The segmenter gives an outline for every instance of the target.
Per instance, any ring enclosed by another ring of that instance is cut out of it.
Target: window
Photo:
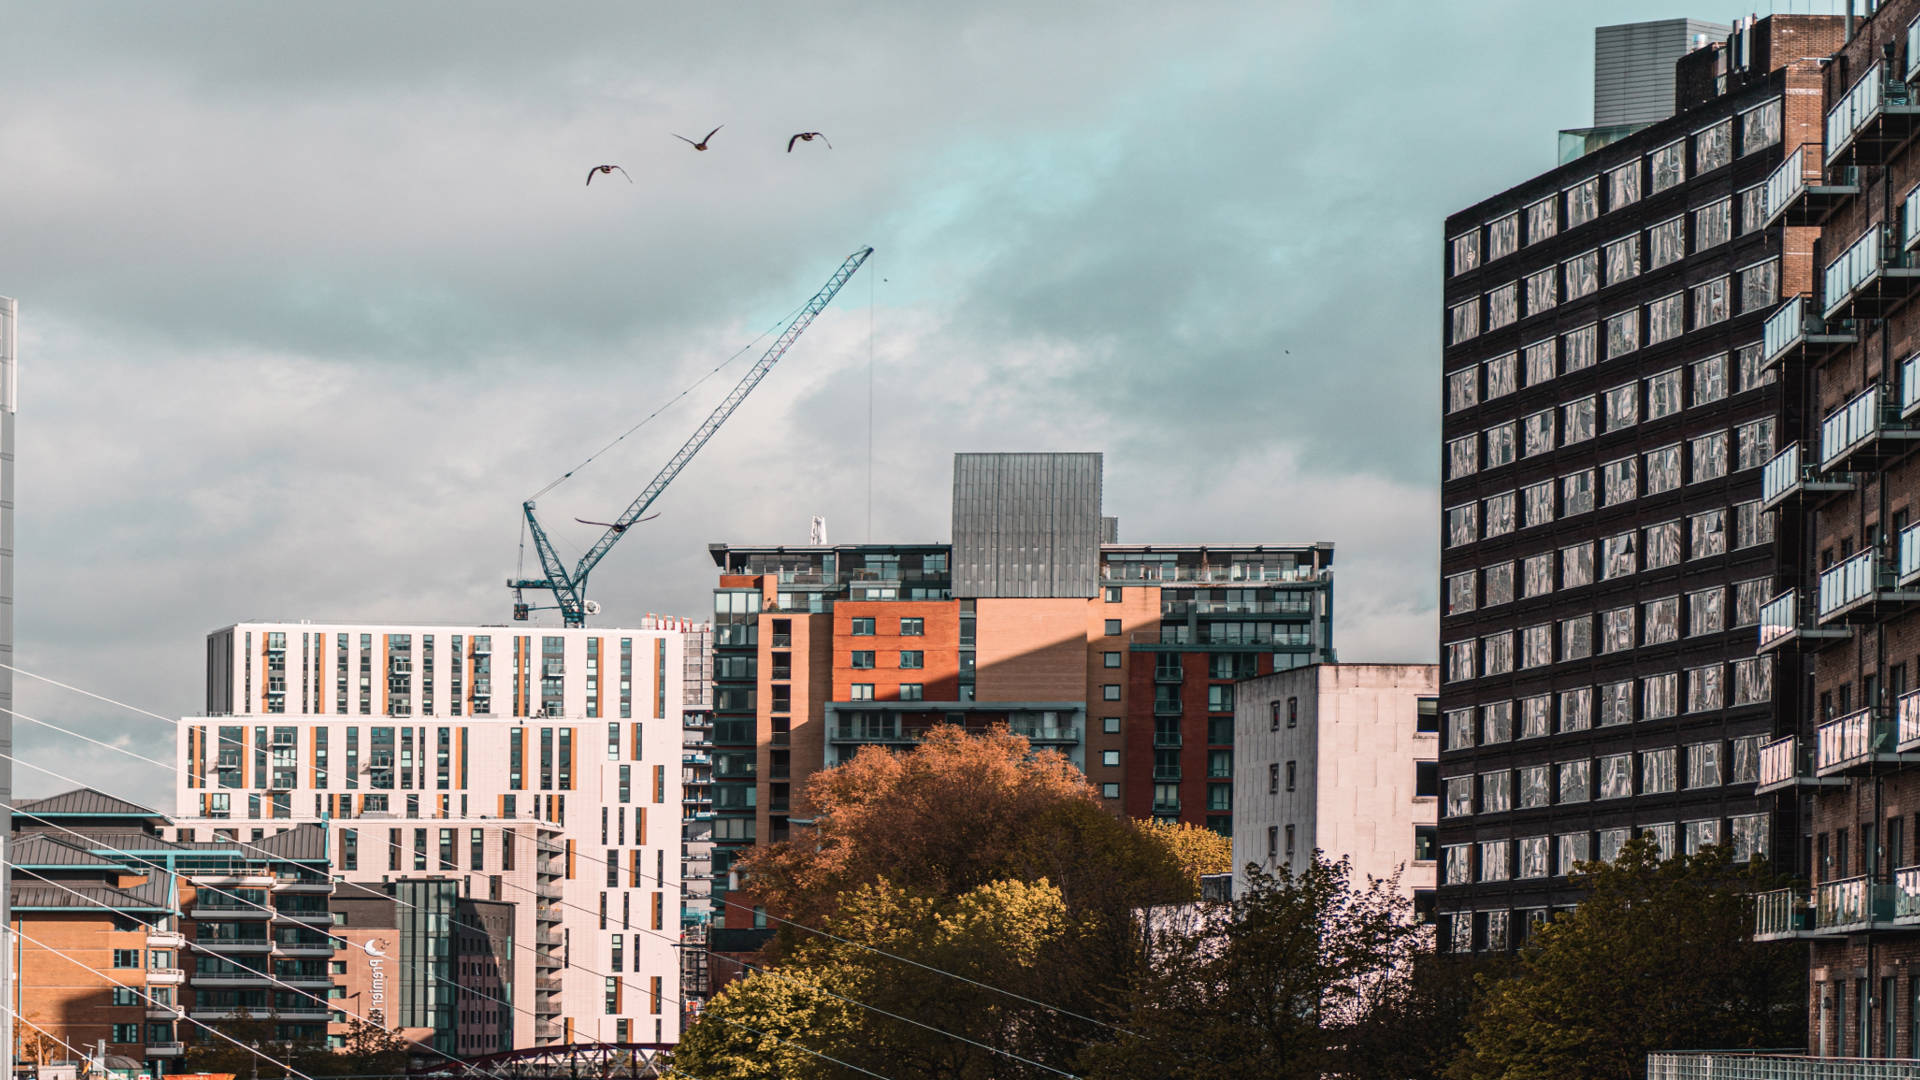
[[[1726,526],[1726,510],[1716,509],[1691,516],[1689,520],[1691,535],[1689,558],[1696,559],[1724,554],[1727,549]]]
[[[1561,477],[1561,513],[1563,517],[1571,517],[1594,510],[1594,470],[1586,469]]]
[[[1724,399],[1727,395],[1727,373],[1728,357],[1724,354],[1695,362],[1692,366],[1692,390],[1691,405],[1696,407]]]
[[[1108,701],[1119,701],[1121,698],[1121,688],[1119,684],[1104,684],[1102,687],[1102,699]]]
[[[1592,723],[1593,691],[1592,687],[1578,687],[1560,692],[1560,732],[1575,732],[1589,729]]]
[[[1605,265],[1605,283],[1609,286],[1620,284],[1639,274],[1640,270],[1640,236],[1636,233],[1609,243],[1603,249]]]
[[[1600,701],[1599,723],[1603,726],[1631,723],[1633,719],[1633,684],[1629,679],[1605,684],[1599,687]]]
[[[1415,761],[1416,771],[1414,797],[1438,797],[1440,792],[1438,769],[1438,763],[1434,761]]]
[[[1644,456],[1645,494],[1650,496],[1677,489],[1681,483],[1681,452],[1678,444],[1646,452]]]
[[[1641,752],[1641,793],[1646,794],[1668,793],[1676,790],[1676,748],[1663,748]]]
[[[1592,582],[1594,570],[1594,547],[1591,540],[1560,549],[1561,579],[1561,588],[1568,589],[1584,586]]]
[[[1532,315],[1549,310],[1558,303],[1558,278],[1556,266],[1549,266],[1525,277],[1525,301],[1527,314]]]
[[[1478,367],[1470,366],[1449,375],[1447,379],[1447,396],[1449,413],[1471,408],[1479,403],[1479,390]]]
[[[1470,816],[1473,812],[1473,791],[1474,777],[1469,774],[1460,776],[1448,777],[1443,780],[1445,816],[1449,818]]]
[[[1469,476],[1478,470],[1480,437],[1471,434],[1451,440],[1447,443],[1447,480],[1454,480]]]
[[[1477,678],[1475,640],[1470,638],[1465,640],[1446,644],[1444,648],[1449,681],[1462,681]]]
[[[1487,242],[1487,261],[1491,262],[1511,254],[1519,248],[1519,214],[1515,212],[1506,215],[1490,223],[1488,227]]]
[[[1774,418],[1767,417],[1739,425],[1736,429],[1736,470],[1762,467],[1775,453],[1774,431]]]
[[[900,618],[899,632],[900,636],[924,636],[924,619],[920,617],[904,617]]]
[[[852,668],[858,670],[873,669],[875,665],[875,652],[868,650],[856,650],[851,653],[850,664]]]
[[[1553,567],[1551,554],[1543,554],[1527,557],[1522,563],[1522,596],[1529,598],[1549,594],[1553,588]]]
[[[1725,627],[1725,588],[1721,585],[1709,589],[1688,593],[1688,636],[1697,636],[1721,632]]]
[[[1449,576],[1446,580],[1447,615],[1459,614],[1474,611],[1477,605],[1477,572],[1472,570]],[[1274,722],[1276,731],[1278,724],[1278,714],[1276,709]]]
[[[1686,178],[1685,147],[1684,140],[1678,140],[1656,150],[1650,155],[1651,173],[1650,192],[1656,194],[1677,185]]]
[[[1742,190],[1738,193],[1739,213],[1739,228],[1742,236],[1760,229],[1765,221],[1765,192],[1766,184],[1762,183]]]
[[[1486,537],[1491,538],[1511,533],[1515,526],[1515,492],[1509,491],[1484,499]]]
[[[1724,429],[1704,434],[1690,440],[1691,480],[1695,483],[1719,479],[1728,474],[1728,434]]]
[[[1577,803],[1589,801],[1592,797],[1591,788],[1592,762],[1586,759],[1558,762],[1558,794],[1557,799],[1559,803]]]
[[[1297,762],[1289,760],[1286,764],[1286,791],[1291,792],[1296,791],[1297,777]]]
[[[1479,313],[1480,299],[1476,297],[1454,306],[1450,310],[1450,344],[1457,344],[1471,339],[1479,334]]]
[[[1700,252],[1732,240],[1733,232],[1732,198],[1726,198],[1694,211],[1694,226],[1693,249]]]
[[[1112,799],[1118,799],[1120,796],[1120,784],[1113,782],[1106,782],[1101,785],[1103,798]]]
[[[1566,213],[1566,228],[1573,229],[1598,217],[1599,191],[1599,177],[1591,177],[1566,189],[1562,194]]]
[[[1602,506],[1613,507],[1638,497],[1637,457],[1627,457],[1610,462],[1602,466]],[[1493,535],[1490,528],[1489,535]]]
[[[1555,410],[1550,408],[1531,414],[1524,418],[1522,424],[1523,442],[1522,451],[1524,456],[1535,456],[1555,449]]]
[[[1562,267],[1565,297],[1569,301],[1582,298],[1595,292],[1599,286],[1600,268],[1600,250],[1594,249],[1583,253],[1563,262]],[[1569,362],[1566,370],[1576,370],[1575,365]]]
[[[1648,231],[1648,263],[1651,270],[1671,264],[1684,256],[1684,217],[1675,217],[1654,225]],[[1679,314],[1677,310],[1674,314],[1677,320]]]
[[[1607,342],[1606,355],[1609,360],[1631,353],[1640,347],[1640,313],[1637,307],[1607,318]]]
[[[1768,308],[1778,301],[1779,260],[1775,258],[1742,269],[1737,272],[1739,285],[1740,309],[1743,313]],[[1772,373],[1768,372],[1769,382]]]
[[[1451,750],[1470,748],[1475,745],[1474,709],[1470,708],[1449,710],[1445,713],[1445,748]]]
[[[1493,468],[1510,464],[1516,459],[1516,440],[1515,423],[1507,422],[1489,428],[1484,432],[1485,442],[1485,463],[1487,468]]]
[[[1681,523],[1676,520],[1646,527],[1643,532],[1643,551],[1645,568],[1651,570],[1677,565],[1681,560]]]
[[[1544,666],[1552,662],[1553,651],[1552,644],[1552,623],[1547,623],[1521,628],[1521,647],[1520,668],[1525,669]]]
[[[1483,659],[1483,674],[1490,676],[1506,674],[1513,670],[1513,633],[1509,631],[1485,636],[1481,640]]]
[[[1509,842],[1505,840],[1483,841],[1479,844],[1480,879],[1487,882],[1504,881],[1510,879],[1510,849]]]
[[[1551,697],[1546,693],[1522,699],[1520,703],[1521,728],[1520,739],[1543,738],[1551,733]]]
[[[1556,876],[1564,876],[1573,873],[1579,864],[1589,861],[1588,849],[1589,833],[1584,832],[1561,834],[1557,837]]]
[[[141,1025],[137,1023],[113,1023],[111,1027],[111,1033],[110,1042],[117,1044],[138,1044],[142,1043],[141,1034]]]
[[[1673,672],[1644,677],[1641,683],[1642,719],[1650,720],[1671,718],[1678,713],[1678,675]]]
[[[859,701],[874,699],[874,683],[855,683],[850,685],[850,700]]]
[[[1433,862],[1437,855],[1437,829],[1430,825],[1415,825],[1414,830],[1414,853],[1413,857],[1416,862]]]
[[[1592,616],[1583,614],[1562,620],[1560,624],[1560,660],[1564,662],[1581,660],[1590,657],[1593,651]]]
[[[112,952],[112,966],[117,969],[136,969],[141,967],[141,949],[120,949],[116,948]]]
[[[1637,382],[1631,382],[1608,390],[1605,395],[1606,415],[1606,430],[1611,433],[1637,424],[1639,417],[1639,386]]]
[[[1519,768],[1519,806],[1523,809],[1547,807],[1551,803],[1552,766],[1543,764]]]
[[[1523,350],[1523,360],[1526,371],[1527,385],[1531,387],[1553,379],[1556,374],[1556,362],[1555,341],[1552,337],[1529,345]]]
[[[1598,799],[1629,798],[1633,793],[1633,766],[1631,753],[1604,756],[1599,759],[1600,777]]]
[[[1121,718],[1117,717],[1106,717],[1102,719],[1103,733],[1108,734],[1119,734],[1121,731]]]
[[[1686,749],[1686,787],[1692,789],[1720,786],[1722,782],[1722,744],[1717,740],[1692,744]]]
[[[1596,432],[1596,398],[1590,395],[1562,405],[1561,441],[1563,445],[1570,445],[1592,439]]]
[[[852,636],[874,636],[876,632],[876,620],[871,617],[852,617],[850,632]]]
[[[1488,310],[1487,329],[1497,329],[1512,324],[1518,318],[1518,282],[1510,282],[1487,293]]]
[[[1472,880],[1471,863],[1471,844],[1446,845],[1443,851],[1445,868],[1444,873],[1444,883],[1448,885],[1459,885],[1470,884]],[[1472,918],[1456,916],[1456,924],[1465,923],[1470,928]],[[1471,948],[1471,936],[1469,932],[1467,946]]]
[[[1531,878],[1545,878],[1549,872],[1549,837],[1542,835],[1538,836],[1520,838],[1517,843],[1518,857],[1518,868],[1517,877],[1524,879]]]
[[[1280,781],[1280,767],[1278,763],[1269,763],[1269,794],[1278,794]]]
[[[1122,654],[1114,651],[1103,652],[1103,666],[1111,670],[1122,667]],[[921,667],[919,660],[921,653],[914,653],[916,660],[913,667]],[[906,666],[904,658],[907,654],[903,653],[903,662],[902,666]]]
[[[1482,743],[1493,744],[1511,741],[1513,737],[1513,706],[1511,701],[1487,703],[1481,707],[1482,717]]]
[[[1668,643],[1678,639],[1679,599],[1671,596],[1646,602],[1643,606],[1642,633],[1642,644],[1651,645]]]
[[[1550,523],[1554,520],[1555,498],[1555,482],[1550,479],[1539,483],[1528,486],[1522,490],[1522,503],[1523,527],[1532,527]]]
[[[924,683],[900,683],[898,700],[905,701],[916,701],[923,700]]]
[[[899,652],[899,667],[903,669],[922,669],[924,665],[924,652],[918,650],[908,651],[904,650]],[[1105,667],[1118,667],[1119,653],[1109,652],[1105,654]]]
[[[1118,636],[1121,632],[1121,620],[1117,619],[1108,619],[1104,621],[1104,631],[1106,636]]]
[[[1637,159],[1610,170],[1607,175],[1608,185],[1608,209],[1615,211],[1640,200],[1641,162]]]
[[[1781,138],[1781,101],[1777,99],[1756,107],[1739,115],[1740,135],[1740,154],[1749,154],[1778,143]]]
[[[1121,763],[1121,754],[1119,750],[1102,750],[1102,765],[1106,767],[1119,767]]]

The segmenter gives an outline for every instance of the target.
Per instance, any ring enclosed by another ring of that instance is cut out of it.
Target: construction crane
[[[524,518],[545,575],[545,579],[508,579],[507,584],[514,592],[514,619],[524,622],[534,608],[524,600],[523,590],[542,589],[553,592],[566,627],[584,627],[586,617],[598,612],[598,605],[584,598],[588,575],[627,530],[637,522],[833,299],[874,250],[868,246],[847,257],[826,284],[804,306],[775,341],[618,518],[606,524],[606,530],[569,571],[537,517],[534,499],[523,502]]]

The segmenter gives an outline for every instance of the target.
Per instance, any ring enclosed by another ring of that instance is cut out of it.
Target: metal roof
[[[81,788],[40,799],[16,800],[12,803],[13,808],[45,816],[54,816],[134,817],[166,822],[165,816],[153,810],[90,788]]]
[[[174,913],[171,878],[159,874],[140,885],[122,888],[94,883],[53,883],[30,870],[16,866],[10,893],[12,909],[48,909],[81,910],[101,908],[130,912]]]

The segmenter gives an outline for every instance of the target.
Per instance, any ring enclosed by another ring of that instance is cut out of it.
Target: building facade
[[[1634,833],[1650,833],[1668,853],[1727,842],[1738,856],[1792,860],[1800,845],[1797,800],[1757,790],[1763,743],[1797,723],[1797,694],[1782,693],[1776,655],[1758,652],[1754,631],[1794,558],[1763,504],[1763,467],[1800,440],[1805,417],[1778,373],[1773,321],[1782,301],[1811,286],[1813,228],[1782,208],[1806,157],[1798,148],[1820,139],[1820,63],[1843,35],[1838,18],[1776,16],[1743,25],[1735,41],[1688,53],[1676,68],[1677,114],[1449,217],[1445,258],[1442,574],[1441,944],[1456,950],[1513,948],[1529,923],[1578,898],[1566,876],[1578,861],[1609,858]]]
[[[558,1042],[674,1042],[679,1034],[682,635],[667,629],[540,629],[249,623],[213,632],[208,639],[207,714],[180,724],[177,828],[183,836],[239,839],[311,823],[326,830],[336,877],[359,885],[410,878],[457,879],[464,897],[515,904],[516,957],[510,968],[515,1048]]]
[[[1245,891],[1247,866],[1257,865],[1270,874],[1283,865],[1302,865],[1316,849],[1330,859],[1349,859],[1353,881],[1396,879],[1420,918],[1432,912],[1437,863],[1439,679],[1436,665],[1328,663],[1263,676],[1238,684],[1232,757],[1237,828],[1233,838],[1234,893]]]
[[[724,900],[734,860],[753,842],[785,840],[811,817],[804,784],[815,771],[843,762],[864,746],[910,746],[932,724],[1005,725],[1043,747],[1059,750],[1083,770],[1116,814],[1184,821],[1232,832],[1231,761],[1235,684],[1241,679],[1332,657],[1332,544],[1120,545],[1114,520],[1101,516],[1102,462],[1098,454],[960,454],[955,463],[953,543],[774,546],[711,545],[716,568],[712,749],[714,893]],[[715,911],[716,928],[752,930],[759,916],[730,908]]]
[[[1799,176],[1783,187],[1782,213],[1819,228],[1813,251],[1816,272],[1767,325],[1768,358],[1789,386],[1789,406],[1806,415],[1806,439],[1768,467],[1768,500],[1795,555],[1793,570],[1763,616],[1757,641],[1781,662],[1801,700],[1800,722],[1765,747],[1760,787],[1802,800],[1809,810],[1801,858],[1811,885],[1762,898],[1757,937],[1810,941],[1808,1047],[1819,1057],[1912,1058],[1920,1048],[1920,731],[1920,485],[1920,306],[1908,303],[1920,290],[1920,107],[1920,2],[1901,0],[1867,14],[1825,67],[1823,129],[1808,134]]]

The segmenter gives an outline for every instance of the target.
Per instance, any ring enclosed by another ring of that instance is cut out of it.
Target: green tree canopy
[[[1733,863],[1723,846],[1662,860],[1653,842],[1644,836],[1629,843],[1614,862],[1582,864],[1574,882],[1591,890],[1585,902],[1538,931],[1509,974],[1481,977],[1482,995],[1468,1023],[1465,1051],[1450,1070],[1452,1080],[1639,1080],[1650,1050],[1794,1046],[1804,1042],[1806,1018],[1805,951],[1788,943],[1754,943],[1750,893],[1769,884],[1763,870]]]

